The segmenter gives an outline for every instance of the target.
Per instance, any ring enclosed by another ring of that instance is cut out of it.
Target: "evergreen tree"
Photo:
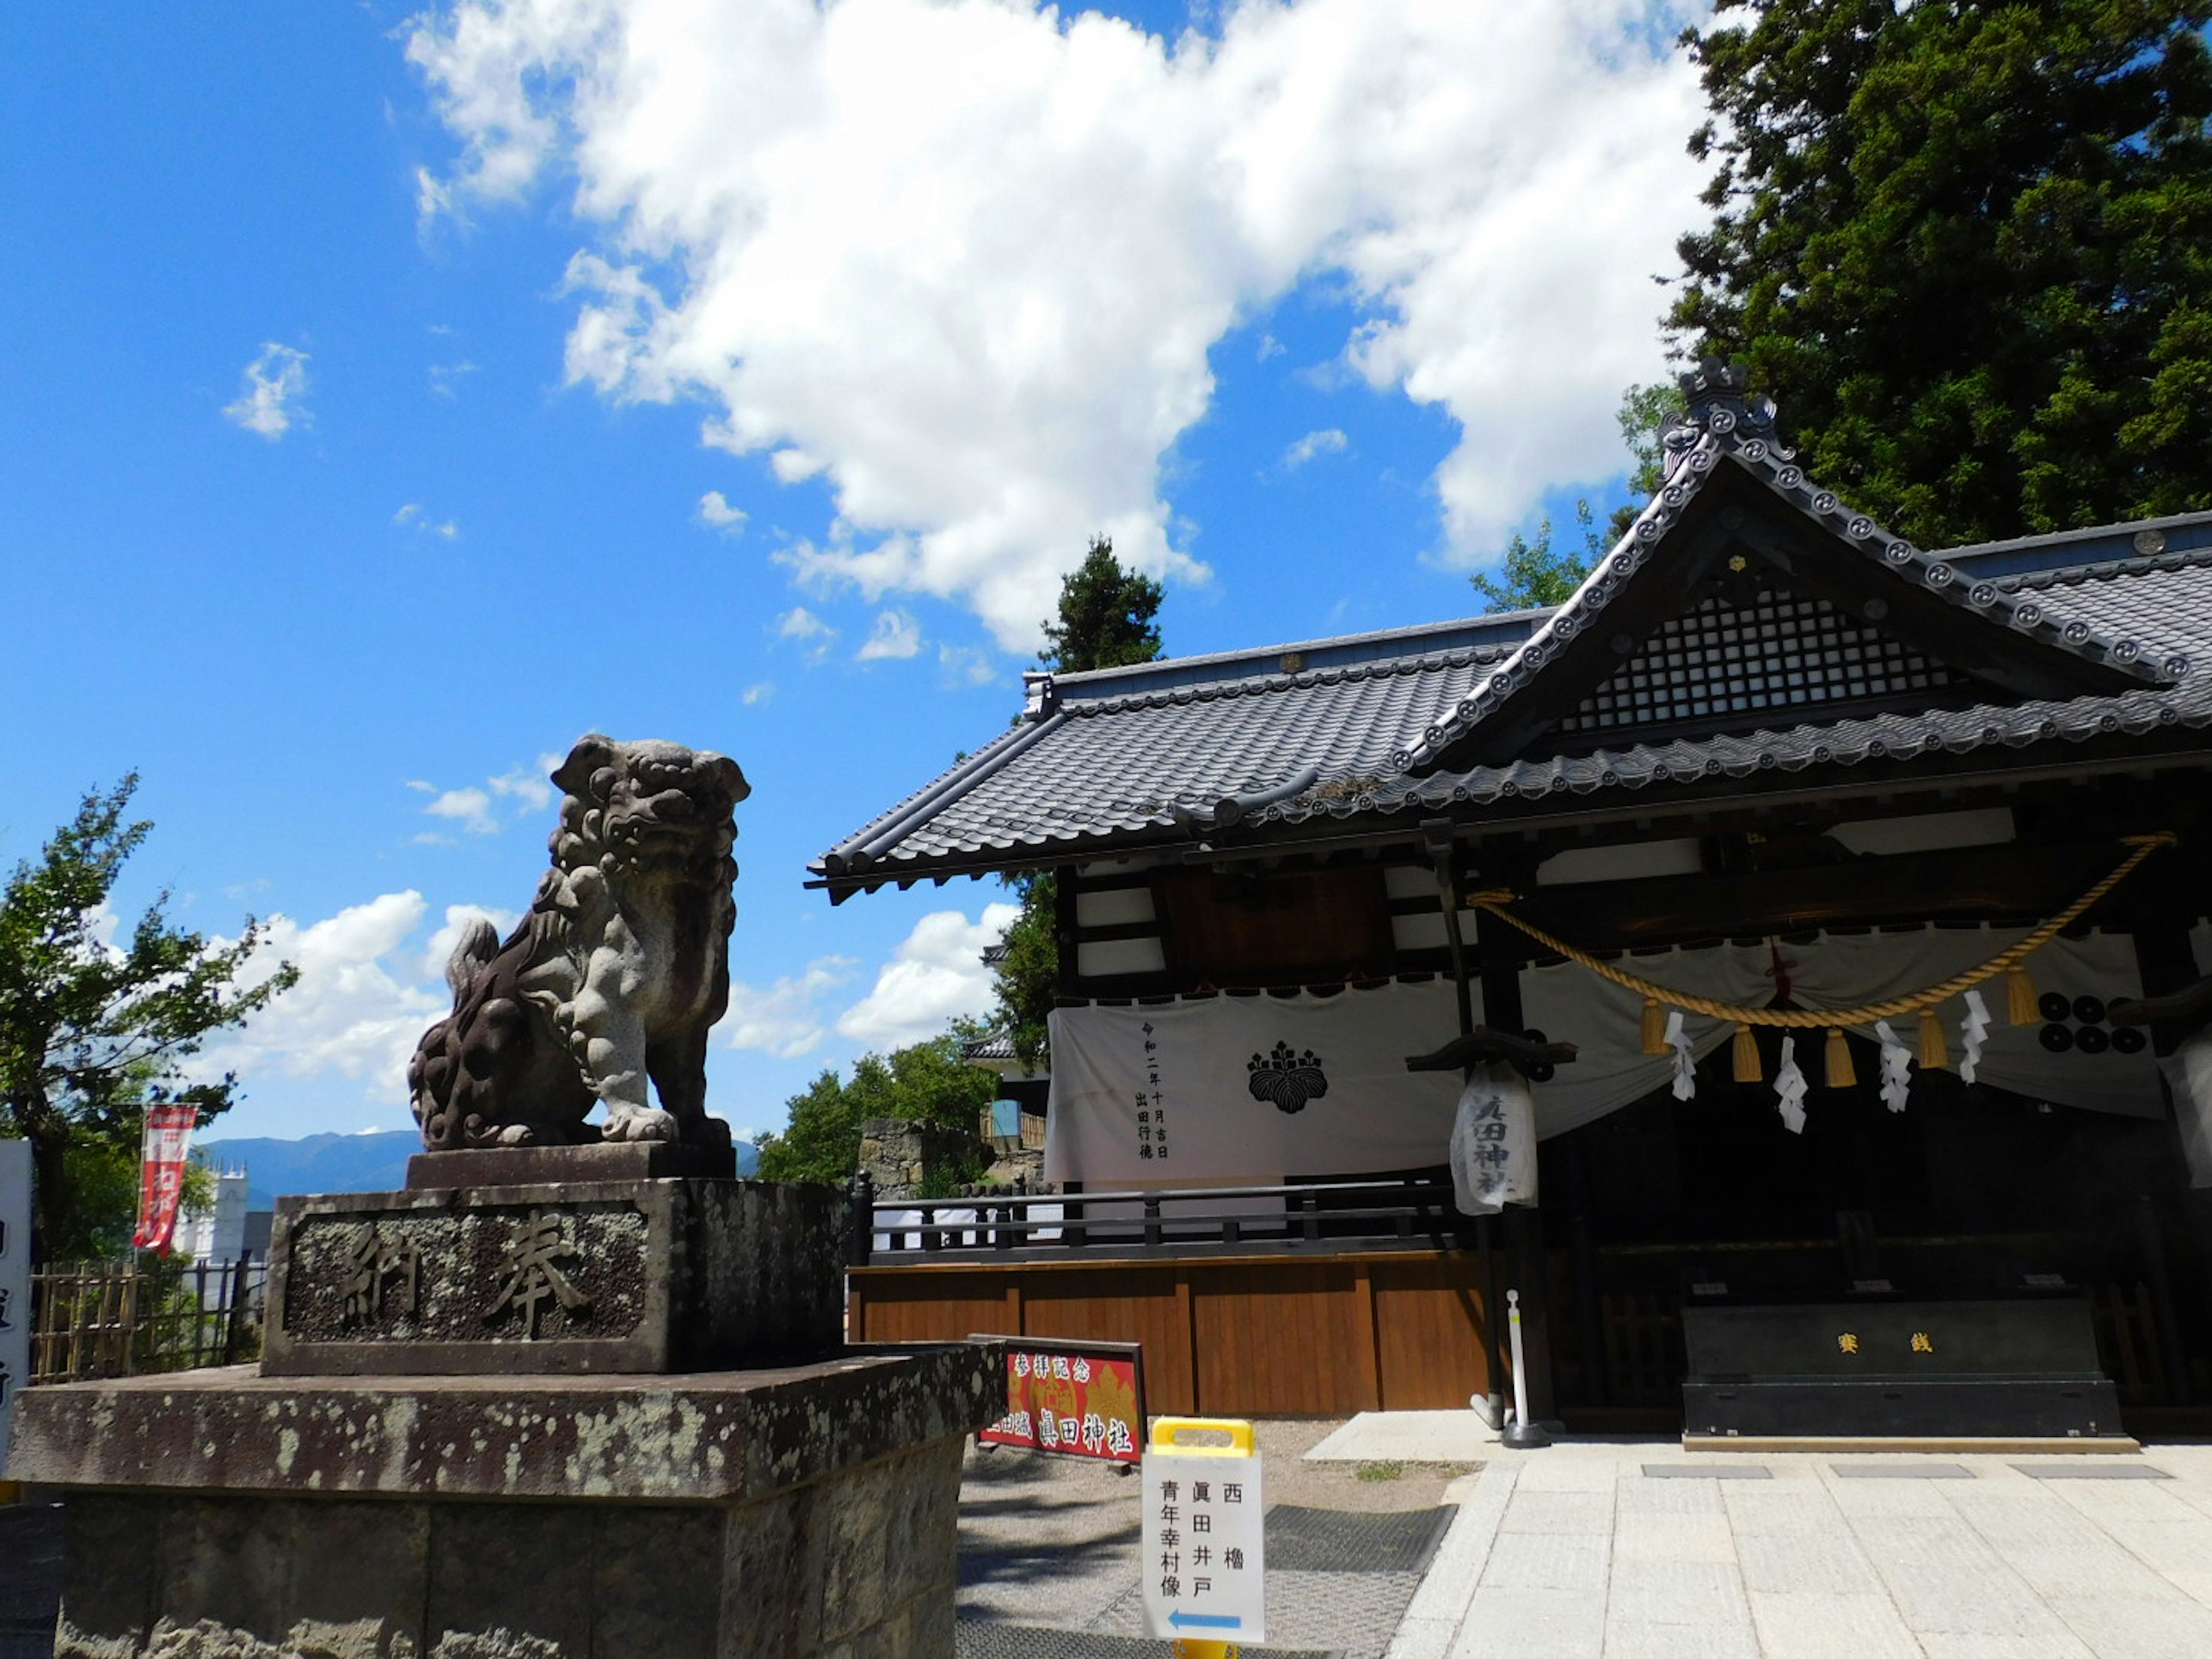
[[[1082,563],[1064,579],[1054,617],[1043,624],[1047,645],[1039,659],[1043,668],[1066,674],[1154,661],[1161,655],[1161,635],[1153,621],[1164,594],[1160,583],[1121,566],[1108,537],[1093,537]]]
[[[189,1082],[184,1064],[212,1035],[238,1024],[296,981],[296,969],[284,963],[256,985],[239,982],[262,937],[250,917],[235,941],[222,945],[171,925],[164,913],[168,894],[158,895],[122,944],[106,943],[102,915],[122,868],[153,827],[124,818],[138,780],[131,774],[110,792],[87,794],[73,820],[53,833],[37,860],[20,862],[0,892],[0,1132],[31,1142],[36,1184],[37,1249],[43,1260],[84,1249],[113,1224],[112,1200],[100,1200],[119,1161],[135,1164],[147,1106],[188,1103],[204,1122],[232,1105],[237,1081]]]
[[[1714,21],[1683,39],[1701,71],[1713,118],[1692,137],[1692,155],[1719,162],[1705,198],[1716,217],[1679,245],[1688,275],[1668,320],[1678,350],[1746,363],[1753,389],[1773,395],[1807,471],[1904,534],[1932,547],[2212,506],[2212,74],[2206,0],[2049,0],[2037,6],[1893,0],[1719,0]]]
[[[1094,536],[1080,566],[1064,579],[1054,617],[1043,624],[1047,644],[1039,663],[1054,672],[1076,672],[1150,662],[1162,656],[1162,640],[1154,619],[1164,594],[1160,583],[1121,566],[1108,538]],[[1009,1033],[1017,1054],[1026,1068],[1037,1071],[1048,1063],[1047,1019],[1053,1006],[1058,978],[1057,883],[1054,872],[1029,872],[1007,878],[1019,896],[1022,911],[1004,936],[1005,951],[995,969],[999,1020]]]

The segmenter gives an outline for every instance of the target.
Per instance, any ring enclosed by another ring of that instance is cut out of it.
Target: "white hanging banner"
[[[1462,1090],[1456,1108],[1450,1143],[1450,1162],[1457,1209],[1466,1216],[1498,1214],[1506,1203],[1534,1204],[1537,1199],[1538,1171],[1529,1086],[1509,1063],[1497,1062],[1474,1069]]]
[[[1460,1031],[1453,986],[1442,979],[1314,995],[1217,996],[1158,1004],[1057,1009],[1050,1017],[1052,1080],[1043,1178],[1102,1188],[1227,1183],[1273,1184],[1287,1177],[1433,1167],[1448,1160],[1459,1073],[1407,1073],[1406,1058],[1439,1048]]]

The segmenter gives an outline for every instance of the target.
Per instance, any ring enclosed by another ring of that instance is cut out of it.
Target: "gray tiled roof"
[[[1794,453],[1774,440],[1772,404],[1735,396],[1726,384],[1691,384],[1693,417],[1674,424],[1666,432],[1668,479],[1630,528],[1578,587],[1475,692],[1394,757],[1400,768],[1425,768],[1539,678],[1546,664],[1573,638],[1598,623],[1609,604],[1626,592],[1636,573],[1657,553],[1669,530],[1726,465],[1740,469],[1864,556],[1955,605],[2050,647],[2111,666],[2146,684],[2172,684],[2190,667],[2186,655],[2157,649],[2132,635],[2110,635],[2078,607],[1966,574],[1942,556],[1926,553],[1847,506],[1796,465]]]
[[[1905,546],[1806,483],[1778,451],[1741,425],[1723,434],[1700,429],[1677,451],[1677,495],[1662,495],[1569,605],[1553,613],[1525,613],[1060,678],[1043,709],[825,854],[814,868],[844,888],[1188,842],[1233,799],[1287,791],[1287,799],[1248,802],[1240,814],[1254,825],[1299,823],[1553,797],[1564,800],[1665,784],[1985,750],[2017,750],[2212,725],[2212,673],[2191,665],[2212,660],[2212,514],[2156,522],[2164,552],[2113,559],[2133,526],[2114,526],[1959,550],[1946,560]],[[1513,693],[1497,684],[1503,668],[1524,675],[1566,618],[1601,607],[1612,562],[1640,555],[1662,536],[1641,526],[1679,512],[1689,492],[1722,465],[1741,466],[1898,572],[2048,647],[2121,666],[2141,684],[2116,695],[1812,720],[1763,730],[1617,746],[1416,776],[1408,769],[1439,753]],[[2076,539],[2096,562],[2068,562]],[[1314,665],[1286,673],[1286,657]]]
[[[1000,1029],[964,1043],[961,1051],[962,1060],[970,1063],[1010,1062],[1018,1059],[1010,1030]]]

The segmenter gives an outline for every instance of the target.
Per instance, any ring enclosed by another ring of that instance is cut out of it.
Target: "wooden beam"
[[[2117,837],[2070,846],[1980,848],[1901,857],[1863,859],[1801,869],[1667,878],[1534,890],[1513,902],[1514,912],[1582,949],[1605,950],[1729,936],[1753,937],[1844,925],[2040,919],[2069,903],[2119,861]]]

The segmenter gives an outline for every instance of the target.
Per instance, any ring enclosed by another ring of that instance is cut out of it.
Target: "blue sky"
[[[737,999],[711,1060],[710,1104],[742,1130],[771,1127],[816,1070],[919,1036],[980,999],[990,884],[828,902],[801,888],[805,861],[1006,723],[1057,580],[1097,531],[1166,579],[1169,647],[1194,653],[1467,614],[1467,574],[1545,511],[1618,488],[1612,408],[1623,386],[1660,374],[1654,286],[1700,181],[1680,150],[1698,106],[1649,9],[1601,1],[1530,9],[1455,0],[1305,0],[1187,9],[1165,2],[1079,16],[1004,0],[526,0],[461,8],[117,3],[0,10],[0,383],[15,413],[0,451],[0,563],[14,628],[0,670],[0,858],[25,856],[88,788],[140,771],[139,809],[159,826],[120,896],[126,915],[167,886],[179,921],[221,934],[252,911],[307,971],[301,988],[222,1054],[247,1086],[222,1135],[405,1127],[398,1066],[444,1000],[436,963],[455,917],[524,907],[544,860],[546,765],[584,731],[670,738],[732,754],[756,787],[740,814]]]

